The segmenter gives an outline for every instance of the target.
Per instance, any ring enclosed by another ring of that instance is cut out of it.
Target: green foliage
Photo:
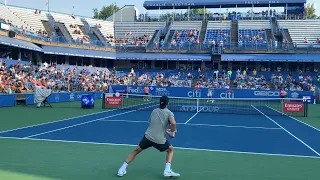
[[[94,18],[99,19],[104,19],[104,20],[111,16],[112,15],[117,11],[119,10],[119,7],[115,4],[117,3],[112,3],[111,5],[107,6],[103,6],[100,11],[96,8],[93,9]]]
[[[316,11],[313,3],[311,5],[309,2],[305,8],[305,15],[307,19],[313,19],[318,17],[316,15],[315,12]]]

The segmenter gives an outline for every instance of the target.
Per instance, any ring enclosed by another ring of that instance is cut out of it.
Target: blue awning
[[[150,60],[171,61],[211,61],[211,55],[209,54],[183,54],[161,53],[137,53],[115,52],[108,52],[92,50],[88,50],[71,48],[56,47],[48,46],[44,46],[43,49],[44,53],[47,54],[65,55],[72,56],[88,57],[97,58],[109,59],[126,60]]]
[[[211,55],[209,54],[181,54],[163,53],[127,53],[121,52],[116,54],[118,60],[150,60],[169,61],[211,61]]]
[[[272,0],[274,1],[268,0],[228,0],[230,1],[224,0],[196,0],[198,1],[190,0],[158,0],[160,1],[152,0],[146,0],[143,5],[147,10],[157,9],[161,8],[162,9],[179,9],[198,8],[226,8],[245,7],[252,7],[254,4],[254,7],[267,7],[270,5],[273,7],[285,7],[286,5],[291,6],[297,6],[297,4],[302,5],[307,2],[305,1],[307,0]]]
[[[267,62],[271,61],[272,62],[320,62],[320,54],[222,54],[221,57],[221,61],[252,61],[250,62],[256,61],[263,62]]]
[[[70,56],[89,57],[95,58],[112,59],[116,59],[116,53],[114,52],[108,52],[92,50],[81,49],[71,48],[60,47],[48,46],[43,46],[43,51],[45,54],[49,54],[64,55]]]
[[[9,46],[17,47],[21,48],[26,49],[37,51],[38,51],[42,52],[42,48],[41,48],[34,44],[29,42],[24,41],[17,39],[4,36],[0,36],[0,44],[6,45]]]

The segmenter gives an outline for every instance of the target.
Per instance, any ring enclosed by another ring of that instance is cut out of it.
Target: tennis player
[[[209,85],[208,90],[208,95],[207,93],[208,98],[207,102],[212,102],[213,104],[214,100],[212,98],[213,96],[213,92],[214,90],[213,85]]]
[[[145,97],[144,95],[144,101],[149,101],[148,97],[149,99],[149,87],[146,85],[144,88],[144,93]]]
[[[165,137],[166,132],[170,138],[174,138],[177,131],[176,126],[176,122],[174,118],[174,114],[167,108],[169,102],[169,98],[166,96],[162,96],[160,99],[160,106],[152,111],[149,121],[150,124],[138,146],[136,147],[134,151],[130,153],[126,160],[120,168],[117,175],[121,177],[125,175],[128,164],[132,162],[137,155],[144,150],[150,147],[154,147],[161,152],[167,152],[165,169],[164,172],[164,177],[179,177],[181,174],[173,172],[171,168],[171,164],[174,152],[173,146],[169,143]],[[166,128],[170,125],[170,129]]]

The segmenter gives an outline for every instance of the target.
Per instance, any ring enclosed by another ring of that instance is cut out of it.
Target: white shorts
[[[209,92],[207,95],[208,97],[212,97],[212,93]]]

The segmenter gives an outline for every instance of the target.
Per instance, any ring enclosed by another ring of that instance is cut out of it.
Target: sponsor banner
[[[15,94],[10,94],[8,95],[0,95],[0,107],[8,107],[15,106],[16,102]]]
[[[107,96],[105,100],[106,106],[109,107],[117,107],[122,106],[122,97],[109,97]]]
[[[312,97],[311,99],[312,96],[303,96],[303,100],[306,102],[310,103],[314,101],[311,101]]]
[[[258,90],[236,89],[214,89],[213,94],[212,92],[212,97],[217,99],[221,98],[222,99],[247,98],[280,98],[280,91],[276,90]],[[200,98],[208,98],[208,88],[198,88],[176,87],[160,87],[157,86],[148,88],[153,89],[149,92],[153,95],[158,96],[167,95],[173,97],[177,97]],[[138,94],[142,95],[144,86],[130,86],[127,88],[127,86],[111,86],[112,92],[125,93],[128,88],[128,94]],[[287,98],[303,98],[303,96],[311,96],[310,103],[313,102],[314,96],[313,98],[312,92],[300,91],[287,91]]]
[[[82,105],[87,106],[93,106],[94,104],[94,96],[92,95],[82,95],[81,102]]]
[[[208,105],[206,106],[199,106],[199,110],[202,112],[207,112],[218,113],[220,108],[218,107],[220,106],[216,106],[212,105],[213,106]],[[185,112],[197,112],[197,106],[195,105],[184,105],[180,107],[180,111]]]
[[[93,95],[94,99],[102,99],[103,93],[103,92],[66,92],[63,92],[59,93],[53,93],[48,97],[48,101],[51,103],[67,102],[74,101],[81,101],[81,99],[83,95],[87,95],[89,94]],[[29,105],[35,104],[34,101],[34,94],[26,94],[26,104]]]
[[[286,102],[282,105],[284,106],[283,108],[284,112],[303,112],[303,108],[304,106],[302,102]]]

